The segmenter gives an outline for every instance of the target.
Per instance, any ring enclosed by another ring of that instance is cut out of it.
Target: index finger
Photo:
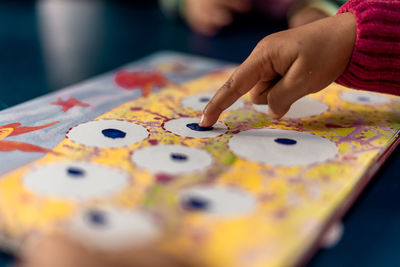
[[[202,127],[209,127],[216,123],[221,113],[247,92],[260,80],[262,71],[261,64],[261,57],[254,57],[252,53],[234,72],[231,76],[225,83],[216,93],[210,101],[203,111],[203,115],[199,124]]]

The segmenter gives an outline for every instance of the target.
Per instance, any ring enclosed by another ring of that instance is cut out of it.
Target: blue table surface
[[[185,25],[168,21],[152,1],[86,1],[0,1],[0,109],[4,109],[112,69],[159,50],[172,50],[200,55],[235,62],[244,60],[259,40],[266,35],[285,28],[285,23],[269,21],[257,15],[238,17],[236,23],[213,38],[204,37],[191,32]],[[400,201],[400,149],[396,149],[389,159],[378,172],[351,209],[343,219],[345,232],[341,240],[334,248],[319,250],[307,266],[317,267],[364,266],[400,266],[399,240],[400,234],[400,212],[398,208]],[[12,262],[12,256],[0,252],[0,266],[9,266]]]

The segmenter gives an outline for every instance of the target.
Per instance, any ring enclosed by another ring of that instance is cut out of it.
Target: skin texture
[[[31,241],[25,244],[22,254],[20,262],[18,266],[25,267],[87,267],[91,266],[102,267],[112,267],[116,266],[121,267],[196,267],[193,264],[184,262],[173,257],[161,249],[155,244],[150,244],[139,247],[134,247],[116,252],[103,252],[89,249],[70,239],[64,236],[58,235],[50,235],[39,240]]]
[[[346,13],[330,17],[299,27],[269,35],[259,42],[248,58],[237,68],[228,80],[217,92],[205,108],[199,126],[206,127],[213,125],[218,119],[221,113],[235,102],[240,97],[249,92],[253,103],[258,104],[269,104],[270,114],[275,119],[281,118],[295,101],[306,95],[320,91],[338,78],[345,70],[350,60],[356,38],[356,19],[352,13]]]

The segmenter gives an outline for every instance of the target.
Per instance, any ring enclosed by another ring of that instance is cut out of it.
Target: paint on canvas
[[[112,249],[163,238],[165,247],[173,253],[191,257],[195,255],[211,266],[293,266],[313,247],[327,225],[359,188],[373,165],[394,141],[400,126],[400,98],[392,96],[352,90],[333,84],[321,92],[304,98],[295,103],[283,120],[273,120],[268,114],[268,105],[252,105],[247,95],[223,113],[218,123],[211,128],[202,129],[197,125],[202,110],[217,89],[229,76],[233,68],[210,61],[177,55],[169,56],[160,54],[139,63],[147,70],[124,68],[71,89],[43,99],[47,104],[42,113],[32,114],[31,122],[22,124],[31,126],[44,121],[34,128],[22,128],[19,121],[1,123],[0,148],[12,147],[1,151],[0,157],[8,158],[6,153],[41,154],[7,170],[0,180],[0,231],[16,240],[31,232],[47,232],[64,224],[65,231],[86,244],[104,249]],[[19,128],[20,133],[31,131],[38,134],[23,146],[20,140],[10,140]],[[8,111],[16,118],[35,103]],[[43,148],[28,152],[27,144]],[[57,144],[44,142],[53,136]]]

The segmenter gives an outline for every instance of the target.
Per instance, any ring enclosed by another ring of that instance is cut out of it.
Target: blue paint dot
[[[79,168],[75,167],[71,167],[67,168],[67,174],[72,177],[77,178],[81,178],[85,175],[85,171]]]
[[[201,211],[207,210],[209,208],[210,204],[208,201],[202,198],[194,196],[191,196],[184,201],[184,208],[188,210]]]
[[[122,131],[117,129],[110,128],[108,129],[104,129],[102,130],[102,134],[106,137],[114,139],[119,138],[124,138],[126,135],[126,133]]]
[[[209,102],[210,100],[210,98],[208,97],[202,97],[198,100],[201,102]]]
[[[172,160],[180,162],[183,162],[188,160],[188,158],[185,154],[177,153],[171,153],[171,155],[170,156]]]
[[[198,125],[200,124],[196,123],[190,123],[186,125],[189,129],[196,131],[210,131],[214,128],[212,126],[208,127],[202,127]]]
[[[369,102],[370,99],[367,97],[363,96],[359,96],[357,99],[362,102]]]
[[[103,212],[96,210],[92,210],[87,213],[87,217],[90,223],[93,223],[91,224],[102,226],[107,224],[107,222],[105,214]]]
[[[292,139],[286,138],[276,138],[274,141],[279,144],[286,145],[294,145],[298,142],[297,141]]]

